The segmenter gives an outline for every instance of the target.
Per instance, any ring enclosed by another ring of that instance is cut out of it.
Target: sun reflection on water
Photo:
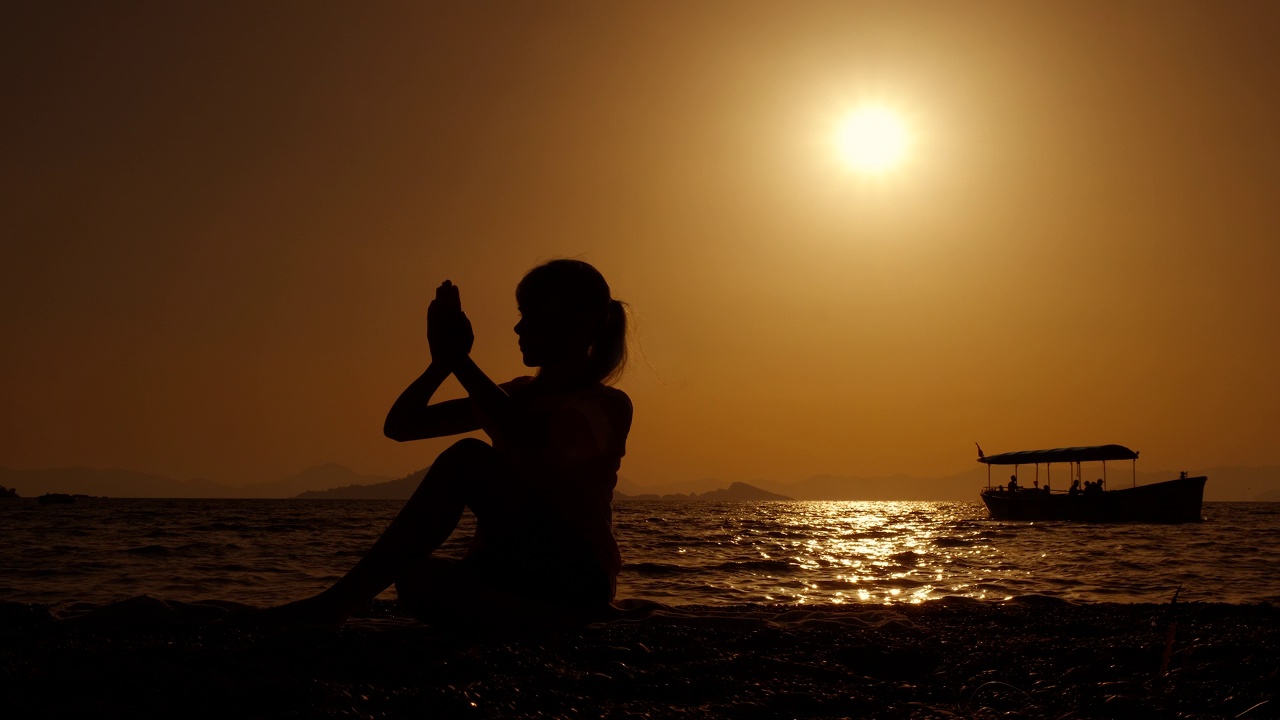
[[[1085,601],[1166,602],[1181,585],[1180,599],[1231,602],[1280,602],[1280,585],[1273,560],[1280,552],[1280,504],[1206,504],[1206,523],[1179,525],[1002,522],[990,520],[980,503],[934,502],[668,503],[626,502],[615,504],[615,530],[626,562],[619,580],[619,597],[644,597],[671,603],[915,603],[951,596],[995,600],[1033,593]]]
[[[905,602],[919,603],[933,596],[944,575],[942,568],[952,563],[961,552],[978,553],[981,547],[938,547],[933,542],[942,528],[953,528],[954,524],[971,518],[964,506],[906,502],[806,503],[798,516],[789,517],[797,534],[808,538],[791,544],[795,565],[808,571],[835,570],[824,583],[803,582],[794,595],[795,602],[833,602],[842,600],[847,593],[855,594],[859,601]],[[954,530],[948,530],[948,537],[954,538]]]
[[[748,602],[825,603],[855,602],[916,603],[947,595],[962,595],[983,599],[1008,597],[1011,593],[1003,580],[1020,572],[1013,568],[990,567],[976,578],[972,573],[955,573],[957,568],[988,564],[993,537],[980,507],[965,503],[889,502],[799,502],[740,505],[731,512],[696,513],[680,507],[681,522],[697,525],[684,531],[709,536],[697,551],[702,562],[682,570],[705,573],[716,580],[701,587]],[[688,589],[671,587],[671,594],[691,602]],[[647,571],[660,575],[663,569],[650,561],[640,565]],[[618,533],[625,548],[627,541],[624,519]],[[670,512],[673,508],[650,507],[644,510]],[[665,522],[667,518],[651,517],[648,524]],[[673,578],[688,579],[673,568]],[[676,532],[674,519],[666,531]],[[719,527],[708,522],[713,516]]]

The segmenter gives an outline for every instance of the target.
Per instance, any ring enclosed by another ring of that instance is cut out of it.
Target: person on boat
[[[1080,493],[1080,482],[1079,478],[1074,478],[1068,491],[1068,495],[1074,497]]]
[[[408,502],[369,551],[343,578],[316,596],[265,611],[271,620],[302,623],[339,623],[394,583],[401,605],[425,621],[543,622],[586,618],[607,608],[614,595],[621,559],[612,531],[612,495],[633,414],[629,396],[609,384],[620,375],[626,360],[626,308],[612,294],[603,276],[587,262],[561,259],[539,265],[526,274],[515,291],[521,319],[515,327],[524,364],[538,372],[497,385],[470,358],[474,332],[462,309],[458,288],[446,280],[438,289],[427,313],[427,338],[431,356],[427,369],[402,392],[388,413],[383,430],[389,439],[408,441],[483,431],[490,439],[462,438],[439,455]],[[459,524],[465,506],[473,510],[478,525],[468,553],[459,561],[432,556]],[[443,381],[452,373],[469,397],[430,403]]]
[[[1008,487],[1009,492],[1016,492],[1019,488],[1018,482],[1016,474],[1010,476]]]

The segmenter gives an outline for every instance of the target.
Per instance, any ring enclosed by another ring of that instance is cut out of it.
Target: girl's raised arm
[[[451,400],[429,405],[430,399],[451,372],[438,363],[432,362],[420,376],[403,391],[393,404],[384,423],[384,434],[389,438],[400,442],[460,434],[480,429],[480,422],[470,402],[465,399]]]
[[[457,287],[447,280],[436,289],[436,296],[429,306],[427,332],[432,361],[425,372],[406,389],[394,403],[384,424],[384,435],[399,441],[446,436],[483,429],[496,441],[509,427],[513,410],[511,398],[479,368],[469,356],[474,338],[470,323],[462,309]],[[452,400],[429,405],[430,399],[450,373],[455,375],[468,393],[469,399]]]

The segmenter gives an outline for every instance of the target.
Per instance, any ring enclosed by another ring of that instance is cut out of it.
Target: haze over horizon
[[[432,287],[451,278],[476,329],[476,361],[497,380],[525,374],[515,344],[514,285],[528,268],[549,257],[577,256],[599,267],[635,318],[634,363],[620,384],[637,406],[622,473],[643,485],[703,478],[797,480],[814,475],[939,477],[968,469],[977,453],[1118,442],[1142,452],[1141,470],[1280,465],[1280,384],[1276,375],[1280,303],[1280,106],[1279,5],[1015,3],[711,2],[470,6],[272,4],[264,6],[13,4],[0,11],[0,54],[6,65],[0,193],[0,303],[0,466],[16,469],[81,466],[241,483],[273,481],[326,461],[393,478],[425,466],[450,440],[395,444],[380,433],[388,405],[428,361],[423,326]],[[842,118],[866,104],[892,109],[911,136],[901,164],[870,176],[842,163],[836,136]]]
[[[426,473],[426,467],[397,478],[362,474],[339,464],[314,466],[287,477],[258,483],[231,484],[202,479],[179,479],[120,469],[73,468],[16,470],[0,467],[0,488],[14,489],[20,497],[34,498],[47,493],[82,494],[101,498],[308,499],[408,499]],[[978,503],[978,490],[988,483],[1001,484],[1005,477],[1002,471],[987,476],[985,465],[940,477],[922,477],[899,474],[875,477],[855,477],[820,474],[789,482],[757,477],[747,479],[706,477],[692,480],[645,483],[620,475],[613,498],[687,500],[752,501],[771,499],[810,501],[941,501]],[[1280,466],[1194,468],[1192,475],[1209,475],[1204,500],[1211,502],[1280,502]],[[1113,489],[1171,480],[1178,473],[1167,469],[1131,471],[1128,467],[1112,467],[1109,475],[1094,462],[1084,466],[1085,477],[1106,475]],[[1062,491],[1067,482],[1069,470],[1059,466],[1056,473],[1023,465],[1020,476],[1024,483],[1041,481]]]

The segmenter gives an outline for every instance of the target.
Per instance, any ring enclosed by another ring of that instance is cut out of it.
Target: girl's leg
[[[286,617],[295,616],[299,621],[340,622],[355,610],[387,588],[413,563],[426,558],[446,540],[457,526],[464,508],[478,489],[491,485],[498,473],[498,459],[492,447],[478,439],[462,439],[440,454],[410,499],[367,554],[333,586],[314,597],[277,608]]]
[[[608,606],[607,597],[597,592],[597,586],[585,584],[586,577],[569,576],[554,566],[544,567],[497,564],[433,557],[412,562],[397,579],[395,585],[401,608],[420,620],[443,629],[490,632],[521,628],[578,625],[604,616]]]
[[[504,578],[494,578],[475,567],[473,563],[448,558],[426,557],[409,564],[396,579],[395,585],[399,606],[424,622],[433,623],[446,622],[452,626],[462,627],[471,622],[480,621],[487,625],[497,625],[521,608],[520,598],[502,587]]]

